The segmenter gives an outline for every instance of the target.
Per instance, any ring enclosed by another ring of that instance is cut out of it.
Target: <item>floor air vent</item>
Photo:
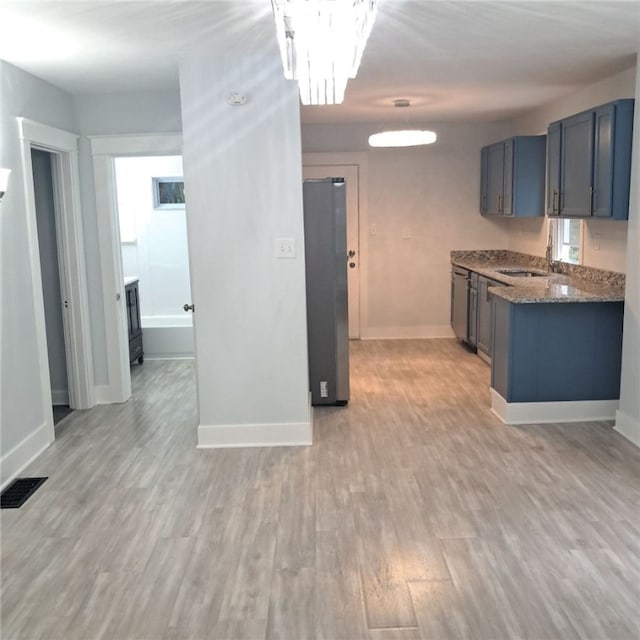
[[[20,508],[35,491],[43,484],[47,477],[38,477],[36,478],[22,478],[16,479],[13,483],[3,490],[0,496],[1,508]]]

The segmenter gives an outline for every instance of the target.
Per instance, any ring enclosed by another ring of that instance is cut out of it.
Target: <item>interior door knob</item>
[[[183,308],[185,312],[191,311],[193,312],[195,311],[194,306],[194,304],[184,304]]]

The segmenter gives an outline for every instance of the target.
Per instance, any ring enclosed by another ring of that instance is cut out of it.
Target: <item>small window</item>
[[[184,183],[183,178],[177,177],[171,177],[165,178],[153,177],[154,208],[159,209],[185,209]]]
[[[583,221],[578,219],[557,219],[552,221],[554,228],[553,232],[554,236],[554,259],[562,262],[574,264],[581,264],[582,256]]]

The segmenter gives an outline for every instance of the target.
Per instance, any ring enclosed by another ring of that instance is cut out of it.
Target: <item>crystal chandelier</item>
[[[343,102],[347,80],[356,76],[366,42],[371,31],[376,16],[376,0],[271,0],[276,24],[277,36],[286,78],[298,80],[301,102],[305,105],[339,104]]]

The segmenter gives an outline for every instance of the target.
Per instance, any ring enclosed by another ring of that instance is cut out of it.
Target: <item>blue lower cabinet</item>
[[[492,329],[493,349],[491,386],[508,402],[547,402],[619,399],[624,302],[514,304],[494,296]]]

